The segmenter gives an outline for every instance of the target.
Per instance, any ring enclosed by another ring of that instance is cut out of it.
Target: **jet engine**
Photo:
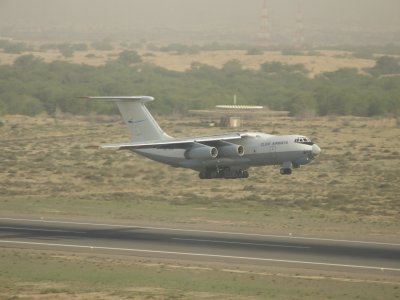
[[[214,147],[207,146],[203,146],[193,147],[189,149],[185,152],[185,158],[188,159],[194,159],[205,160],[215,158],[218,156],[218,149]]]
[[[227,144],[220,147],[218,147],[218,153],[219,157],[240,157],[244,155],[244,149],[242,145],[238,145],[230,143],[224,143]]]

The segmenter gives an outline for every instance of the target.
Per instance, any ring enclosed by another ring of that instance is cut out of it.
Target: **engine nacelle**
[[[244,149],[242,145],[238,145],[229,143],[226,143],[226,145],[219,147],[218,148],[219,157],[240,157],[244,155]]]
[[[195,159],[204,160],[216,158],[218,155],[218,149],[214,147],[204,146],[197,146],[199,147],[195,147],[188,149],[185,153],[185,158],[188,159]]]

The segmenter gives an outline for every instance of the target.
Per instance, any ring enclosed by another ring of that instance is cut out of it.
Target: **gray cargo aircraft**
[[[81,97],[87,99],[104,99],[116,102],[123,119],[131,134],[131,142],[122,144],[102,145],[100,149],[129,150],[156,161],[175,167],[189,168],[199,172],[199,179],[228,178],[249,178],[248,170],[250,167],[271,165],[281,165],[280,174],[285,175],[290,175],[293,169],[310,163],[320,154],[321,150],[319,146],[303,135],[273,135],[255,132],[231,133],[209,136],[192,137],[179,139],[173,138],[164,132],[147,109],[144,103],[155,100],[151,96],[107,96],[105,97]]]

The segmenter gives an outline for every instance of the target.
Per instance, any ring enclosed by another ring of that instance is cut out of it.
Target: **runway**
[[[127,255],[132,256],[178,259],[193,262],[220,262],[234,265],[243,264],[258,266],[278,266],[292,268],[299,268],[353,272],[364,272],[389,274],[400,276],[400,242],[387,243],[368,241],[337,240],[314,237],[286,236],[232,232],[208,231],[174,228],[163,228],[128,225],[91,223],[67,221],[32,219],[15,219],[2,217],[0,221],[0,247],[39,249],[89,253]]]

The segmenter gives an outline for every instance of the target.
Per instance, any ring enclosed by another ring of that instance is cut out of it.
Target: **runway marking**
[[[0,229],[5,229],[20,230],[33,231],[50,232],[67,233],[72,233],[85,234],[88,232],[78,231],[58,230],[54,229],[37,229],[33,228],[17,227],[5,226],[1,226]]]
[[[47,223],[79,225],[98,226],[112,227],[116,228],[135,229],[141,229],[162,230],[171,231],[192,232],[203,233],[222,234],[244,236],[270,237],[277,238],[286,238],[308,240],[324,241],[339,242],[354,243],[363,244],[382,245],[395,246],[400,246],[400,243],[392,243],[369,241],[350,240],[340,239],[323,238],[309,237],[286,235],[287,236],[279,235],[258,234],[254,233],[241,233],[218,231],[204,230],[188,229],[168,228],[160,227],[138,226],[132,226],[112,224],[98,223],[78,222],[66,221],[44,220],[37,220],[18,218],[0,218],[0,220],[20,221],[39,222]]]
[[[82,245],[66,244],[46,243],[32,242],[16,241],[8,240],[0,240],[0,243],[17,244],[33,245],[42,246],[48,246],[70,248],[77,248],[95,250],[104,250],[123,251],[128,252],[151,253],[156,254],[179,255],[186,256],[209,257],[217,258],[234,259],[257,261],[276,262],[298,264],[309,265],[326,266],[335,267],[350,268],[365,269],[387,271],[393,271],[400,272],[400,268],[392,268],[371,266],[355,265],[344,264],[330,263],[321,262],[303,261],[289,260],[275,259],[266,258],[248,257],[239,256],[221,255],[213,254],[197,253],[179,252],[169,251],[151,250],[143,249],[121,248],[108,247],[96,246]]]
[[[255,243],[241,242],[225,241],[215,240],[199,239],[179,238],[171,238],[174,240],[190,241],[199,242],[207,242],[216,243],[229,244],[248,245],[260,246],[271,247],[293,248],[305,249],[309,249],[311,247],[305,246],[295,246],[283,245],[275,244]]]

